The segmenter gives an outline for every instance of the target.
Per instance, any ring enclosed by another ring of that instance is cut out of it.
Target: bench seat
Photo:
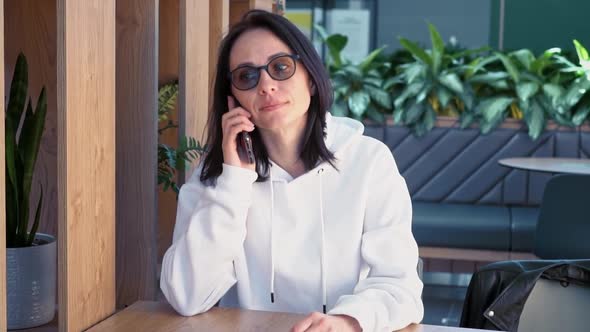
[[[421,202],[413,202],[413,233],[419,246],[432,247],[458,248],[488,250],[524,252],[532,252],[534,243],[534,235],[538,213],[538,208],[524,207],[511,207],[496,205],[457,204]]]

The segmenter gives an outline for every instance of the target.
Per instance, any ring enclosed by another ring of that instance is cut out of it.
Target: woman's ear
[[[310,80],[310,92],[311,96],[314,96],[316,93],[316,85],[312,82],[314,81]]]

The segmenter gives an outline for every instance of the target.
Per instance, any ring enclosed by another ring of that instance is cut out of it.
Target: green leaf
[[[530,66],[530,71],[535,73],[539,75],[542,75],[544,69],[549,65],[551,65],[551,59],[556,55],[561,53],[561,49],[557,48],[551,48],[547,50],[543,52],[543,54],[533,61],[533,62]]]
[[[474,122],[475,118],[474,114],[470,112],[465,112],[461,114],[460,125],[461,129],[464,129],[468,127]]]
[[[430,34],[430,37],[432,45],[432,61],[433,73],[438,73],[440,69],[444,52],[444,43],[440,35],[435,26],[429,23],[428,26]]]
[[[34,114],[30,102],[28,105],[24,121],[22,127],[21,140],[18,145],[18,149],[22,153],[21,157],[23,161],[23,174],[22,193],[24,197],[29,197],[34,170],[37,159],[45,124],[47,109],[47,99],[45,87],[43,87],[39,96]]]
[[[590,113],[590,107],[587,105],[582,106],[584,107],[579,108],[572,118],[572,122],[575,126],[579,126],[582,125]]]
[[[442,87],[441,87],[437,89],[436,88],[436,92],[441,108],[445,108],[452,97],[452,95],[446,88]]]
[[[572,82],[563,96],[563,100],[562,102],[566,107],[568,109],[572,107],[579,102],[579,101],[587,92],[590,87],[590,81],[584,76],[579,78]]]
[[[458,94],[462,94],[463,92],[463,85],[459,77],[454,73],[448,73],[450,74],[446,74],[439,77],[439,82],[452,91]]]
[[[433,109],[429,108],[428,108],[424,114],[423,117],[424,128],[428,133],[433,128],[436,122],[436,113]]]
[[[16,131],[18,129],[22,116],[27,98],[28,76],[28,67],[26,59],[22,52],[18,55],[10,87],[10,93],[8,103],[6,109],[6,122],[10,122],[11,127]],[[8,124],[4,125],[8,127]]]
[[[514,64],[508,57],[501,53],[497,52],[495,52],[495,53],[501,61],[508,72],[512,78],[514,82],[518,83],[520,79],[520,76],[518,71],[515,65]]]
[[[479,71],[483,69],[485,66],[498,60],[499,58],[498,56],[494,54],[485,58],[477,58],[472,61],[469,65],[468,68],[469,68],[466,73],[466,77],[468,78],[475,74]]]
[[[397,109],[401,107],[402,105],[406,100],[406,99],[411,98],[417,95],[421,90],[424,85],[423,83],[413,83],[409,85],[408,85],[399,96],[395,99],[394,103],[394,107]]]
[[[370,102],[370,97],[368,93],[364,91],[357,91],[352,93],[348,100],[348,106],[350,111],[354,114],[358,116],[362,116]]]
[[[383,89],[386,90],[390,90],[394,85],[398,84],[403,83],[403,80],[398,76],[393,76],[395,77],[390,77],[385,80],[383,84]]]
[[[544,93],[549,99],[553,108],[558,108],[560,100],[564,94],[564,90],[560,85],[547,83],[543,85],[543,91]]]
[[[368,107],[367,112],[367,116],[374,121],[378,122],[379,123],[384,123],[385,121],[385,115],[377,110],[373,107]]]
[[[37,232],[39,224],[42,205],[43,199],[43,191],[41,186],[40,192],[40,196],[36,209],[34,222],[32,227],[29,233],[29,237],[27,242],[27,246],[31,246],[32,245],[35,238],[35,236]]]
[[[318,24],[314,24],[314,28],[315,30],[319,35],[322,40],[322,41],[326,42],[325,41],[328,37],[329,36],[324,27]]]
[[[469,82],[474,83],[490,83],[505,79],[509,77],[509,74],[506,72],[487,72],[489,73],[475,75],[469,78]]]
[[[372,100],[374,100],[376,104],[388,110],[391,110],[393,106],[392,104],[392,100],[390,94],[383,90],[382,89],[371,86],[365,86],[365,88],[369,93],[370,96]]]
[[[578,57],[580,61],[590,61],[590,57],[588,52],[587,50],[578,40],[574,39],[573,41]]]
[[[158,95],[158,114],[160,120],[167,120],[166,115],[175,108],[176,104],[176,100],[178,95],[178,83],[176,82],[166,84],[159,88]]]
[[[427,54],[425,50],[421,48],[415,43],[407,39],[400,37],[399,40],[401,45],[413,55],[418,59],[430,66],[432,67],[433,65],[433,61],[431,57]]]
[[[343,104],[339,102],[335,102],[332,106],[331,113],[336,116],[347,116],[348,114],[348,108]]]
[[[423,77],[425,73],[426,69],[425,65],[419,62],[415,62],[417,63],[412,64],[406,68],[404,72],[406,80],[406,84],[411,84],[419,80],[419,78]]]
[[[405,115],[404,123],[408,125],[409,124],[413,124],[418,121],[419,118],[421,117],[425,110],[425,107],[423,103],[413,103],[407,111]]]
[[[514,101],[512,97],[499,96],[482,100],[476,107],[475,114],[481,114],[486,122],[494,122],[501,118],[509,105]]]
[[[536,99],[533,99],[531,105],[530,111],[528,112],[528,116],[526,119],[529,130],[529,136],[535,141],[541,134],[545,127],[546,120],[543,108],[539,104]]]
[[[363,83],[365,83],[365,85],[370,85],[377,88],[380,88],[383,83],[383,80],[379,78],[370,77],[366,77],[363,79]]]
[[[367,72],[373,62],[377,57],[385,48],[386,47],[382,47],[372,51],[360,64],[359,66],[360,68],[363,72]]]
[[[519,82],[516,86],[516,91],[518,96],[521,101],[527,101],[529,98],[537,93],[539,89],[539,85],[537,83],[533,82]]]
[[[332,60],[336,68],[340,68],[343,64],[343,60],[341,54],[342,51],[345,47],[349,38],[340,34],[333,34],[328,37],[325,41],[329,51]]]
[[[535,58],[534,54],[528,49],[521,49],[510,53],[510,55],[515,57],[527,70],[531,70],[531,66]]]

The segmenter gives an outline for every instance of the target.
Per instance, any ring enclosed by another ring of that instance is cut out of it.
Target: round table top
[[[505,166],[523,170],[557,173],[577,174],[590,175],[590,159],[563,158],[551,157],[546,158],[528,157],[522,158],[508,158],[499,160],[499,164]]]

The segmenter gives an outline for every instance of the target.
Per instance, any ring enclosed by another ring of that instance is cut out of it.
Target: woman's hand
[[[298,323],[291,329],[291,332],[361,332],[362,330],[357,320],[351,316],[343,315],[328,315],[317,312],[314,312]]]
[[[236,107],[236,102],[232,96],[228,96],[228,107],[229,111],[222,116],[222,127],[223,135],[222,146],[224,163],[230,165],[244,168],[255,171],[255,163],[249,163],[246,156],[240,156],[241,153],[238,148],[238,135],[243,131],[252,132],[254,129],[254,124],[249,119],[252,115],[242,107]]]

